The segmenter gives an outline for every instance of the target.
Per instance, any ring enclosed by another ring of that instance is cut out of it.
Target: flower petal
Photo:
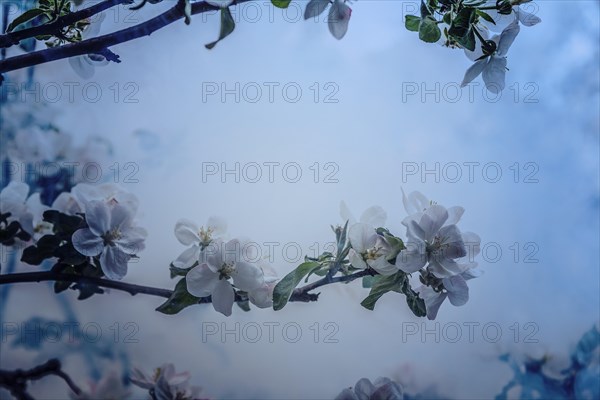
[[[116,229],[121,232],[123,232],[129,229],[131,225],[134,216],[130,208],[119,203],[113,206],[110,211],[110,229]]]
[[[355,385],[354,390],[357,396],[358,400],[370,400],[371,396],[375,390],[375,387],[368,378],[361,378]]]
[[[497,52],[498,56],[506,56],[507,53],[520,31],[520,26],[518,20],[516,20],[513,22],[503,30],[499,40],[497,48]]]
[[[425,253],[425,243],[416,240],[414,241],[405,243],[406,248],[399,253],[396,258],[396,267],[406,273],[412,273],[417,271],[427,264],[427,257]]]
[[[348,256],[349,256],[349,260],[351,264],[354,268],[362,269],[366,269],[368,266],[367,264],[356,250],[352,249],[350,249]]]
[[[366,209],[363,213],[360,218],[360,222],[367,224],[375,228],[384,226],[387,218],[387,214],[384,209],[379,206],[373,206]]]
[[[505,87],[505,82],[506,68],[507,62],[506,58],[501,56],[493,55],[483,71],[482,76],[487,89],[488,90],[493,93],[496,94],[500,93]]]
[[[72,238],[72,242],[75,249],[80,253],[85,256],[95,256],[99,254],[103,251],[104,247],[103,239],[94,233],[88,228],[83,228],[85,229],[80,229],[73,233]]]
[[[344,201],[342,200],[340,203],[340,215],[345,224],[347,221],[350,226],[356,223],[356,220]]]
[[[357,252],[362,253],[376,244],[377,240],[377,234],[372,226],[364,223],[356,223],[349,228],[348,232],[348,236],[351,245]]]
[[[452,305],[457,306],[461,306],[467,303],[469,296],[469,289],[467,284],[464,278],[460,275],[457,275],[443,280],[443,284],[448,292],[448,297]]]
[[[335,38],[339,40],[343,38],[348,30],[348,26],[352,11],[350,7],[346,4],[344,0],[334,0],[329,12],[328,23],[329,29],[331,33]]]
[[[418,224],[421,230],[415,230],[415,232],[420,239],[429,242],[433,239],[440,229],[445,223],[448,218],[448,213],[444,206],[438,205],[432,205],[425,211]]]
[[[398,272],[398,267],[395,265],[390,263],[386,260],[386,256],[381,256],[374,260],[369,260],[368,265],[380,274],[386,276],[392,275]]]
[[[189,293],[197,297],[205,297],[211,295],[215,287],[219,280],[219,275],[215,273],[205,264],[202,264],[195,267],[188,272],[186,276],[186,286]]]
[[[429,207],[430,203],[428,199],[419,191],[413,191],[407,196],[402,188],[401,188],[403,199],[403,204],[406,211],[408,215],[411,215],[424,212],[427,207]]]
[[[108,206],[105,202],[101,201],[94,200],[87,203],[85,207],[85,215],[86,221],[89,227],[92,232],[99,236],[103,235],[110,230],[111,226],[110,213]]]
[[[198,233],[199,229],[197,225],[191,221],[184,219],[180,219],[176,224],[174,230],[175,235],[178,240],[182,244],[186,246],[199,243],[200,242],[200,238]]]
[[[199,261],[200,247],[193,244],[191,247],[182,252],[178,258],[174,262],[173,260],[173,265],[178,268],[190,268],[195,262]]]
[[[401,386],[396,382],[390,381],[380,386],[376,389],[372,395],[369,400],[403,400],[403,390]]]
[[[264,274],[261,268],[253,264],[243,261],[235,263],[235,270],[232,275],[234,285],[239,289],[247,292],[260,288],[264,283]]]
[[[425,286],[421,286],[416,290],[425,303],[426,307],[427,316],[429,320],[434,320],[436,317],[439,309],[441,305],[447,296],[447,294],[435,292],[432,288]]]
[[[107,278],[114,280],[120,280],[127,274],[127,264],[131,257],[131,256],[121,251],[115,246],[106,246],[100,257],[100,262],[102,270]]]
[[[225,219],[220,217],[212,216],[208,219],[207,223],[207,227],[211,229],[213,234],[218,235],[222,235],[226,232],[227,228],[227,223]]]
[[[468,68],[461,84],[461,87],[465,87],[467,85],[480,75],[484,69],[487,64],[488,60],[489,59],[485,58],[475,62],[472,66]]]
[[[222,279],[217,282],[212,294],[212,301],[214,309],[219,312],[226,316],[230,316],[232,312],[232,308],[235,298],[234,290],[230,283],[226,280]]]
[[[305,9],[304,15],[304,19],[306,20],[311,18],[316,17],[322,13],[326,9],[329,4],[329,0],[310,0]]]
[[[128,254],[134,255],[140,252],[145,248],[145,244],[144,244],[147,234],[146,230],[140,227],[134,227],[127,230],[121,233],[121,237],[114,242],[119,246],[119,248],[123,251]]]
[[[533,14],[529,13],[525,11],[520,7],[515,8],[515,12],[517,15],[519,22],[523,25],[529,27],[536,25],[541,22],[541,18]]]
[[[448,213],[448,219],[445,223],[445,225],[450,225],[457,224],[460,220],[465,211],[466,210],[462,207],[458,206],[454,206],[447,209]]]

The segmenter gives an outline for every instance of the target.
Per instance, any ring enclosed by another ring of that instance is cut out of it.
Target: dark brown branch
[[[27,393],[27,385],[29,381],[41,379],[49,375],[54,375],[59,377],[64,380],[71,390],[76,394],[81,394],[81,390],[63,370],[59,359],[51,359],[45,363],[28,370],[17,369],[13,371],[5,370],[0,370],[0,387],[5,387],[14,396],[19,400],[33,400],[33,397]]]
[[[79,11],[73,12],[58,18],[53,22],[45,24],[0,35],[0,48],[8,47],[19,44],[22,40],[42,35],[51,35],[57,33],[63,28],[77,22],[91,17],[117,5],[127,2],[129,0],[105,0],[85,9]]]
[[[57,60],[88,54],[95,54],[100,53],[109,47],[149,35],[158,30],[176,21],[181,20],[184,16],[184,0],[179,0],[175,6],[161,14],[144,22],[129,28],[80,42],[68,44],[13,57],[0,61],[0,74],[11,71]],[[205,2],[192,3],[192,13],[193,15],[211,11],[216,11],[220,9]],[[237,0],[232,4],[239,4],[252,0]]]
[[[38,272],[18,273],[0,275],[0,285],[6,284],[39,282],[46,281],[56,281],[93,284],[99,287],[113,289],[126,292],[132,295],[141,294],[165,298],[169,298],[173,293],[171,290],[140,285],[100,278],[80,276],[49,271]],[[350,282],[358,278],[370,275],[376,275],[377,273],[370,269],[366,269],[349,275],[334,277],[325,277],[321,279],[302,287],[298,288],[293,291],[289,301],[294,302],[308,302],[317,301],[319,294],[309,293],[315,289],[330,284],[335,283]],[[212,301],[210,297],[199,298],[198,303],[211,303]]]

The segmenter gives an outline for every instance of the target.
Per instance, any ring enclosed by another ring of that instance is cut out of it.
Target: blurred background
[[[187,218],[201,225],[212,215],[226,218],[229,237],[248,237],[257,243],[281,277],[298,265],[302,256],[320,254],[334,238],[329,225],[340,224],[339,205],[343,199],[357,218],[371,204],[387,210],[389,231],[404,237],[402,193],[417,190],[441,204],[466,208],[460,228],[480,234],[483,249],[477,260],[484,275],[470,282],[470,302],[459,308],[444,303],[435,322],[413,317],[401,294],[386,294],[371,313],[359,304],[368,292],[358,283],[323,287],[318,303],[291,303],[282,311],[236,308],[228,319],[207,306],[191,307],[172,317],[154,311],[162,299],[115,292],[78,302],[73,290],[57,295],[44,283],[14,286],[4,301],[0,368],[27,368],[58,353],[64,356],[65,368],[79,383],[99,378],[106,369],[127,370],[131,364],[149,370],[171,361],[180,370],[189,370],[206,397],[225,399],[330,399],[362,377],[388,376],[401,382],[408,392],[430,398],[493,399],[512,378],[514,371],[498,357],[508,352],[524,359],[548,357],[548,369],[557,372],[566,367],[580,337],[599,322],[599,128],[599,9],[597,1],[562,1],[535,2],[526,6],[544,22],[532,28],[523,27],[508,56],[507,88],[498,96],[486,91],[480,77],[462,90],[459,84],[471,62],[461,51],[424,43],[404,28],[404,15],[415,14],[419,3],[408,1],[355,1],[348,34],[339,42],[329,34],[325,15],[315,22],[301,19],[306,2],[293,2],[287,11],[273,8],[268,2],[247,3],[232,9],[237,29],[211,51],[203,47],[218,36],[218,14],[196,15],[189,27],[178,21],[146,38],[112,47],[123,61],[96,68],[92,79],[81,79],[65,59],[35,67],[33,81],[39,86],[26,96],[13,94],[27,78],[27,70],[7,74],[10,85],[0,88],[13,104],[3,103],[3,131],[24,113],[50,121],[81,147],[93,137],[108,141],[101,180],[118,183],[140,198],[139,224],[148,230],[147,247],[131,265],[124,281],[172,289],[168,266],[184,249],[172,232],[177,219]],[[39,347],[13,344],[22,336],[21,323],[35,317],[51,320],[63,315],[69,309],[82,326],[101,327],[95,351],[48,342]],[[107,11],[101,29],[102,34],[129,26],[167,9],[173,4],[167,1],[132,12],[121,6]],[[46,379],[33,385],[31,393],[45,399],[64,399],[66,387],[58,380]],[[38,268],[17,264],[16,271],[24,272]],[[19,333],[9,333],[7,324],[17,324]],[[262,329],[260,339],[253,341],[256,325]],[[598,392],[598,375],[589,384]],[[206,335],[208,325],[219,333]]]

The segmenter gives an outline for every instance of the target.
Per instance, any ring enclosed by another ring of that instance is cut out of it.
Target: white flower
[[[130,398],[130,392],[124,385],[122,379],[118,376],[116,372],[112,371],[98,382],[90,383],[90,390],[84,391],[78,395],[71,393],[70,396],[72,400],[124,400]]]
[[[76,250],[86,256],[95,256],[100,255],[100,262],[102,270],[109,279],[121,279],[127,274],[127,264],[131,257],[144,248],[144,240],[147,234],[144,229],[132,226],[133,214],[130,208],[119,203],[108,204],[104,201],[95,200],[88,203],[85,208],[85,216],[89,228],[78,229],[72,236],[72,241]]]
[[[16,221],[20,223],[22,227],[31,219],[27,212],[26,200],[29,190],[29,186],[22,182],[11,181],[0,193],[0,213],[4,214],[9,213],[8,222]]]
[[[448,224],[450,215],[447,209],[440,205],[435,204],[428,207],[422,212],[413,214],[406,222],[408,239],[405,244],[406,249],[402,250],[396,258],[396,266],[401,270],[407,273],[417,272],[427,264],[427,269],[438,278],[444,278],[459,274],[475,266],[474,257],[479,253],[480,239],[478,235],[470,232],[461,233],[455,223]],[[453,222],[457,222],[464,210],[456,208],[453,214]]]
[[[31,216],[31,224],[23,227],[26,231],[32,235],[35,240],[37,240],[45,235],[54,233],[52,224],[43,220],[43,213],[51,208],[43,204],[42,204],[39,193],[33,193],[27,200],[26,204],[28,212]]]
[[[61,159],[65,159],[70,150],[71,142],[70,136],[55,130],[44,130],[37,126],[29,126],[29,127],[21,129],[16,133],[14,140],[8,150],[10,158],[30,163],[47,162],[54,162]]]
[[[345,35],[347,31],[350,18],[353,10],[346,4],[346,0],[333,0],[332,5],[329,11],[328,20],[328,25],[330,33],[337,39],[342,39]],[[310,0],[305,9],[304,18],[307,19],[314,18],[321,14],[326,9],[330,2],[329,0]]]
[[[69,63],[75,72],[82,78],[86,80],[92,78],[95,72],[95,67],[107,65],[109,62],[103,55],[97,54],[89,54],[80,56],[72,57],[68,59]],[[99,34],[101,25],[106,16],[103,12],[95,16],[83,30],[82,35],[82,41],[95,37]]]
[[[193,222],[186,219],[182,219],[177,222],[174,229],[175,235],[181,244],[185,245],[190,247],[181,253],[179,257],[173,262],[174,266],[180,268],[190,268],[195,262],[199,261],[200,251],[209,245],[212,240],[220,239],[222,234],[226,233],[227,225],[224,219],[212,216],[208,220],[205,226],[199,227]]]
[[[355,268],[364,269],[371,267],[379,273],[383,275],[391,275],[399,271],[394,265],[387,262],[386,258],[390,251],[390,247],[383,237],[377,234],[375,229],[384,225],[387,218],[386,212],[380,206],[373,206],[364,211],[361,216],[358,223],[344,201],[340,202],[340,214],[344,221],[348,221],[348,237],[352,247],[349,252],[349,258],[351,263]]]
[[[483,26],[493,32],[501,32],[508,26],[516,21],[520,22],[523,25],[529,27],[536,25],[541,22],[541,19],[537,16],[524,10],[525,8],[517,5],[512,8],[513,13],[507,14],[501,14],[496,10],[484,10],[493,19],[495,23],[492,23],[480,18],[479,25]],[[484,6],[488,7],[491,6],[496,6],[496,0],[489,0]]]
[[[194,386],[190,387],[189,382],[191,376],[189,372],[176,373],[174,365],[170,363],[166,363],[155,370],[153,375],[149,376],[139,369],[135,368],[133,370],[130,379],[133,384],[144,389],[151,391],[157,400],[176,400],[197,399],[202,388]]]
[[[510,47],[514,41],[520,30],[518,22],[516,20],[502,31],[501,35],[493,37],[492,40],[495,46],[495,50],[490,54],[482,55],[466,72],[461,87],[464,87],[481,74],[485,83],[487,89],[491,92],[496,94],[502,91],[505,86],[505,79],[507,62],[506,55]]]
[[[80,183],[72,188],[71,192],[81,208],[85,208],[87,204],[92,201],[103,201],[109,204],[115,204],[117,203],[128,207],[133,214],[138,210],[139,201],[135,195],[122,189],[122,188],[115,184],[111,183],[105,183],[98,185],[93,185],[84,183]]]
[[[61,192],[54,201],[51,208],[68,215],[74,215],[78,213],[83,213],[83,209],[78,202],[75,197],[71,192]]]
[[[426,209],[434,204],[428,198],[418,191],[412,191],[407,197],[403,189],[401,189],[403,197],[403,205],[408,215],[402,222],[403,225],[408,228],[410,224],[410,221],[419,221]],[[457,224],[460,220],[465,211],[463,207],[458,206],[455,206],[447,208],[448,214],[448,218],[444,224],[445,225]]]
[[[365,378],[360,379],[356,384],[353,391],[350,387],[345,389],[334,399],[337,400],[378,400],[382,399],[389,400],[401,400],[404,398],[402,386],[388,378],[380,377],[372,383],[369,379]]]
[[[257,266],[243,260],[243,244],[238,240],[232,240],[228,242],[213,241],[201,254],[200,264],[189,271],[186,276],[187,291],[197,297],[212,296],[212,303],[215,310],[230,317],[235,297],[234,288],[228,279],[233,278],[233,283],[237,289],[248,292],[252,292],[262,286],[264,282],[263,270]]]
[[[469,289],[466,281],[480,275],[474,271],[468,270],[458,275],[452,276],[441,280],[442,287],[437,291],[428,286],[421,286],[416,290],[425,302],[428,320],[433,320],[436,318],[439,308],[447,297],[453,306],[461,306],[467,303],[469,296]]]
[[[260,308],[271,308],[273,304],[273,292],[276,285],[279,281],[275,271],[267,264],[259,261],[258,266],[262,269],[264,276],[264,281],[262,285],[256,289],[248,292],[250,302]]]

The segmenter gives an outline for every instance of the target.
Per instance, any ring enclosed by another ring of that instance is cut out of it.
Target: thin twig
[[[48,62],[87,54],[96,54],[101,53],[111,46],[126,42],[142,37],[151,35],[154,32],[176,21],[183,19],[185,2],[183,0],[179,0],[176,5],[163,13],[140,24],[112,33],[75,43],[71,43],[26,54],[12,57],[0,61],[0,74],[19,69]],[[203,1],[192,4],[191,14],[194,15],[210,11],[217,11],[220,9]],[[253,0],[237,0],[233,4],[239,4]]]
[[[49,375],[54,375],[59,377],[64,380],[69,387],[75,394],[79,395],[82,391],[62,369],[61,362],[57,359],[50,359],[45,363],[28,370],[17,369],[13,371],[7,370],[0,370],[0,387],[4,387],[10,391],[18,400],[33,400],[33,397],[27,393],[27,385],[29,381],[41,379]]]

